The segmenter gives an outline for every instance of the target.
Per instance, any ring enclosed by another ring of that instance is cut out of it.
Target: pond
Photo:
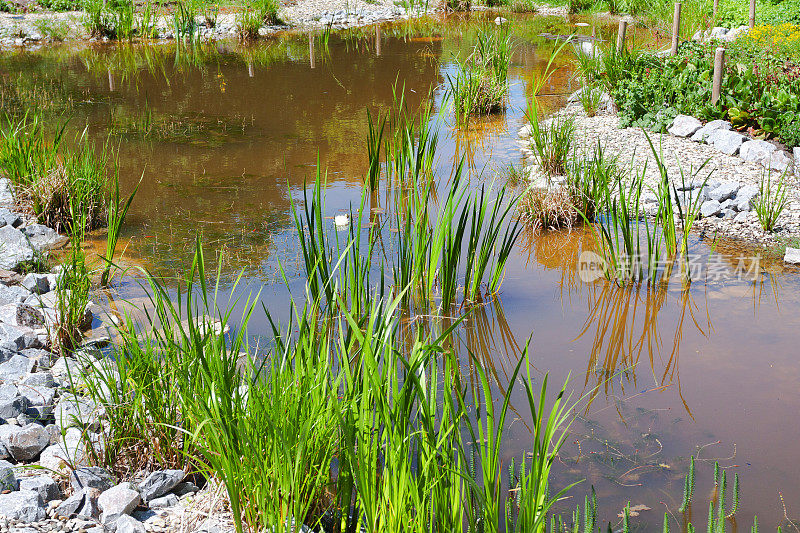
[[[441,110],[448,73],[453,72],[453,58],[471,47],[478,28],[494,20],[494,13],[466,19],[429,20],[346,31],[330,37],[287,34],[250,48],[223,43],[195,47],[104,45],[80,48],[58,47],[2,55],[0,62],[3,106],[38,107],[54,118],[70,116],[69,130],[84,129],[98,143],[108,142],[118,149],[120,178],[126,192],[142,181],[125,230],[123,263],[145,267],[165,279],[179,278],[189,262],[198,231],[209,253],[224,260],[223,282],[244,274],[232,297],[259,290],[268,310],[285,317],[289,296],[279,279],[279,261],[292,278],[298,252],[290,208],[319,169],[327,176],[324,191],[327,213],[332,217],[358,205],[367,168],[367,109],[374,116],[391,109],[400,91],[411,108],[433,104],[434,114]],[[593,486],[598,496],[601,523],[619,524],[618,512],[627,504],[648,506],[631,523],[650,532],[660,528],[665,510],[677,514],[690,455],[699,457],[694,524],[704,524],[714,460],[741,477],[740,523],[747,528],[757,513],[762,526],[770,527],[800,514],[800,464],[797,460],[800,367],[797,363],[800,316],[800,273],[763,257],[755,277],[736,271],[742,257],[752,257],[758,251],[725,240],[694,239],[694,253],[706,269],[690,286],[675,282],[663,290],[581,281],[576,265],[589,233],[525,232],[513,252],[499,296],[475,311],[459,328],[463,346],[484,360],[498,389],[503,389],[528,340],[535,380],[549,372],[551,383],[569,382],[575,396],[586,395],[556,467],[555,487],[583,479],[562,507],[571,510]],[[534,73],[543,69],[556,42],[540,34],[590,33],[591,28],[557,18],[515,16],[509,31],[514,39],[509,106],[504,114],[471,121],[467,128],[457,127],[444,109],[436,166],[444,181],[463,157],[471,188],[490,183],[505,188],[503,168],[522,165],[515,132],[523,125]],[[564,58],[541,101],[555,110],[572,90],[572,64]],[[504,461],[509,461],[528,446],[524,422],[514,420]],[[250,322],[250,335],[268,334],[267,319],[257,316]],[[139,295],[130,279],[117,286],[121,299]],[[614,29],[597,21],[599,35],[611,38]],[[522,388],[517,387],[512,399],[523,402]]]

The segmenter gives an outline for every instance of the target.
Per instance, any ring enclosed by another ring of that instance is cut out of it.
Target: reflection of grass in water
[[[153,141],[187,144],[211,148],[220,146],[230,141],[244,138],[248,126],[253,124],[244,119],[239,123],[220,117],[211,117],[198,114],[176,114],[158,113],[146,105],[142,111],[130,111],[119,108],[112,109],[109,130],[115,135],[136,138],[142,138]]]
[[[63,80],[56,78],[34,78],[19,72],[12,80],[10,75],[0,73],[0,114],[15,117],[22,116],[28,110],[35,109],[41,112],[61,113],[72,110],[74,106],[73,97],[65,89]]]

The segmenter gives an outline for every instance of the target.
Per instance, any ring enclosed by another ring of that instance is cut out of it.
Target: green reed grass
[[[21,208],[36,216],[38,221],[57,230],[71,231],[74,224],[73,214],[80,211],[86,230],[94,229],[105,223],[105,171],[109,150],[107,145],[101,149],[99,155],[90,144],[85,130],[76,138],[75,147],[69,150],[61,150],[66,123],[57,126],[55,133],[48,133],[37,114],[27,114],[15,121],[10,119],[2,129],[0,141],[0,171],[12,181],[17,192],[16,199]]]
[[[56,316],[49,332],[49,336],[56,350],[63,355],[68,355],[79,345],[82,339],[82,331],[88,327],[87,320],[87,306],[89,302],[91,287],[90,275],[86,263],[86,257],[82,247],[85,239],[86,215],[79,204],[73,203],[70,207],[72,212],[70,217],[73,223],[70,233],[70,249],[66,261],[61,265],[56,290]]]
[[[557,175],[564,175],[572,147],[575,128],[574,118],[566,115],[557,115],[546,121],[542,121],[538,98],[539,93],[555,71],[554,66],[555,60],[569,41],[568,39],[552,52],[541,74],[537,74],[534,80],[533,94],[525,111],[525,115],[531,127],[531,148],[539,166],[548,176]]]
[[[129,209],[138,190],[141,179],[126,200],[121,197],[119,183],[119,169],[115,168],[114,176],[113,180],[114,184],[114,188],[108,200],[107,213],[107,220],[108,230],[106,243],[105,262],[100,281],[101,286],[107,287],[110,280],[111,271],[122,225],[126,219]]]
[[[490,29],[481,31],[470,55],[463,61],[456,61],[457,72],[455,77],[448,75],[448,93],[452,100],[458,123],[466,123],[471,115],[483,115],[499,112],[505,109],[508,86],[508,70],[510,63],[512,48],[510,38],[506,31]]]
[[[771,232],[775,227],[779,218],[788,205],[788,189],[784,181],[785,173],[779,178],[777,184],[773,183],[772,173],[769,171],[765,171],[766,177],[762,176],[759,186],[759,194],[754,203],[753,208],[764,231]]]

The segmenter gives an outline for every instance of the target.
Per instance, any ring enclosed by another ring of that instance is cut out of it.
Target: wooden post
[[[713,24],[715,25],[717,20],[718,8],[719,4],[719,0],[714,0],[713,5]]]
[[[670,55],[674,56],[677,55],[679,42],[680,38],[680,25],[682,2],[675,2],[674,9],[673,25],[672,34],[672,43]]]
[[[625,38],[628,22],[624,20],[620,20],[619,24],[616,48],[617,53],[621,53],[624,49],[625,45]]]
[[[750,0],[749,21],[749,29],[753,29],[755,25],[756,5],[756,0]]]
[[[109,67],[108,72],[108,80],[109,90],[110,92],[114,92],[116,87],[114,75],[111,69]]]
[[[725,55],[725,49],[721,47],[718,47],[715,52],[715,56],[713,76],[712,94],[711,103],[716,104],[720,97],[721,91],[721,86],[723,74]]]
[[[377,56],[381,56],[381,50],[382,32],[380,24],[379,24],[375,26],[376,38],[376,54]]]
[[[249,62],[248,65],[248,74],[250,78],[254,77],[254,68],[252,62]]]
[[[593,24],[592,27],[592,34],[591,32],[592,41],[596,41],[597,37],[596,29],[596,25]]]
[[[310,34],[309,37],[309,54],[310,68],[313,69],[315,68],[314,41],[314,35]]]

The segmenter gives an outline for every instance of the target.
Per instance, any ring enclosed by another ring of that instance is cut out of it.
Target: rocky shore
[[[660,152],[670,180],[689,201],[698,197],[702,219],[696,222],[696,227],[712,235],[716,233],[753,243],[772,245],[783,239],[800,237],[800,190],[794,170],[795,161],[791,155],[769,142],[750,139],[732,130],[730,123],[715,121],[704,125],[692,117],[678,116],[667,134],[653,133],[634,128],[620,129],[618,117],[610,111],[588,118],[580,104],[571,101],[560,113],[574,116],[576,129],[574,150],[579,154],[594,150],[599,143],[607,153],[616,157],[622,166],[644,172],[645,189],[654,189],[660,180],[660,172],[647,138],[647,134]],[[787,186],[788,204],[771,233],[763,230],[753,209],[762,179],[771,173],[773,188],[783,176]],[[530,126],[525,126],[519,131],[520,144],[526,165],[525,172],[533,183],[545,184],[545,179],[539,171],[530,147]],[[652,215],[657,208],[655,193],[647,191],[642,199],[645,212]],[[695,176],[694,172],[704,165],[703,170]],[[705,188],[700,186],[708,178]]]
[[[324,28],[341,29],[351,27],[366,26],[389,21],[408,19],[435,12],[439,4],[432,4],[429,8],[425,6],[402,6],[387,0],[368,2],[361,0],[307,0],[284,6],[279,12],[279,17],[284,23],[276,25],[266,25],[259,30],[260,35],[266,36],[290,29],[319,29]],[[88,36],[83,24],[85,13],[74,11],[70,12],[38,12],[16,14],[0,13],[0,47],[35,47],[49,42],[64,41],[84,41],[89,42],[108,41],[108,39]],[[227,12],[218,14],[212,22],[204,16],[197,16],[197,36],[202,42],[236,38],[238,26],[236,13]],[[157,17],[155,25],[156,41],[168,41],[175,38],[172,19],[168,16]]]
[[[15,209],[12,186],[6,179],[0,177],[0,532],[71,531],[100,533],[108,531],[127,533],[150,531],[232,531],[231,521],[220,508],[220,489],[209,483],[201,489],[181,470],[137,472],[128,479],[118,479],[96,463],[104,451],[108,426],[103,408],[85,393],[84,375],[106,363],[108,338],[88,339],[68,357],[54,352],[49,333],[60,319],[57,307],[60,271],[23,273],[35,267],[46,254],[65,244],[67,239],[53,230],[36,223]],[[91,304],[87,309],[87,321],[104,321],[102,308]]]

